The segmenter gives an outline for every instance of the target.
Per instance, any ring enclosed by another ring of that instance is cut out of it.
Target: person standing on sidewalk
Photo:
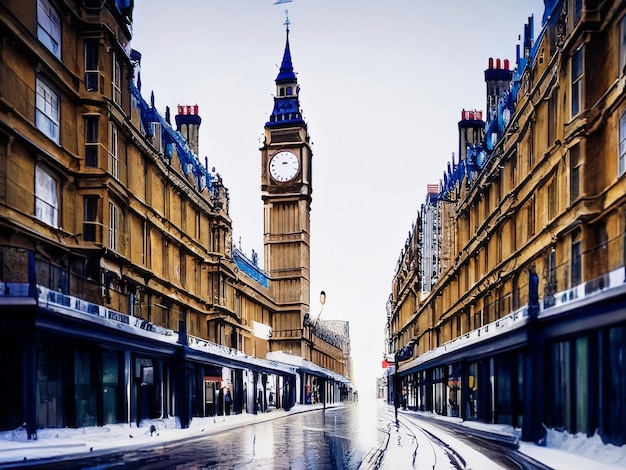
[[[224,400],[225,400],[225,412],[226,416],[231,414],[231,409],[232,399],[229,388],[226,388]]]

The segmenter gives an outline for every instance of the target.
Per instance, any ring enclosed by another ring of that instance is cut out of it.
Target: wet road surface
[[[210,469],[348,469],[371,470],[434,469],[495,468],[542,468],[531,466],[518,465],[503,452],[512,450],[498,447],[491,449],[466,439],[467,444],[457,441],[452,446],[448,444],[452,438],[447,435],[443,438],[426,423],[414,416],[400,414],[400,419],[396,421],[392,408],[371,403],[360,402],[343,406],[308,411],[243,426],[209,436],[195,438],[173,445],[145,448],[76,460],[65,459],[37,467],[32,460],[26,468],[101,470],[116,469],[164,469],[187,470]]]

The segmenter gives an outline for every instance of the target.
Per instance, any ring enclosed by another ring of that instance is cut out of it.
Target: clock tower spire
[[[277,304],[277,310],[273,320],[272,350],[290,351],[311,360],[311,344],[306,340],[304,318],[309,311],[310,297],[310,213],[312,197],[312,179],[311,174],[312,154],[307,127],[300,110],[298,81],[292,63],[289,39],[289,19],[285,21],[286,39],[282,62],[277,76],[273,110],[264,127],[264,142],[261,148],[261,185],[264,208],[264,251],[265,269],[270,279],[270,291]]]

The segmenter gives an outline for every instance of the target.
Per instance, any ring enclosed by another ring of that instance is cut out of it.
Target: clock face
[[[300,166],[298,157],[292,151],[279,151],[271,157],[269,164],[269,170],[273,179],[279,182],[287,182],[295,178],[299,171]]]

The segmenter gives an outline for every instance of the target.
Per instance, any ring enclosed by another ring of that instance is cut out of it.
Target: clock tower
[[[289,23],[287,19],[286,24],[286,44],[280,69],[276,81],[276,91],[273,110],[264,128],[264,142],[261,148],[261,185],[264,208],[264,265],[270,279],[270,292],[278,307],[272,322],[272,349],[297,354],[307,359],[311,359],[310,344],[305,340],[304,319],[309,310],[310,298],[310,212],[312,197],[312,153],[306,124],[302,117],[299,101],[299,88],[292,64],[289,42]]]

